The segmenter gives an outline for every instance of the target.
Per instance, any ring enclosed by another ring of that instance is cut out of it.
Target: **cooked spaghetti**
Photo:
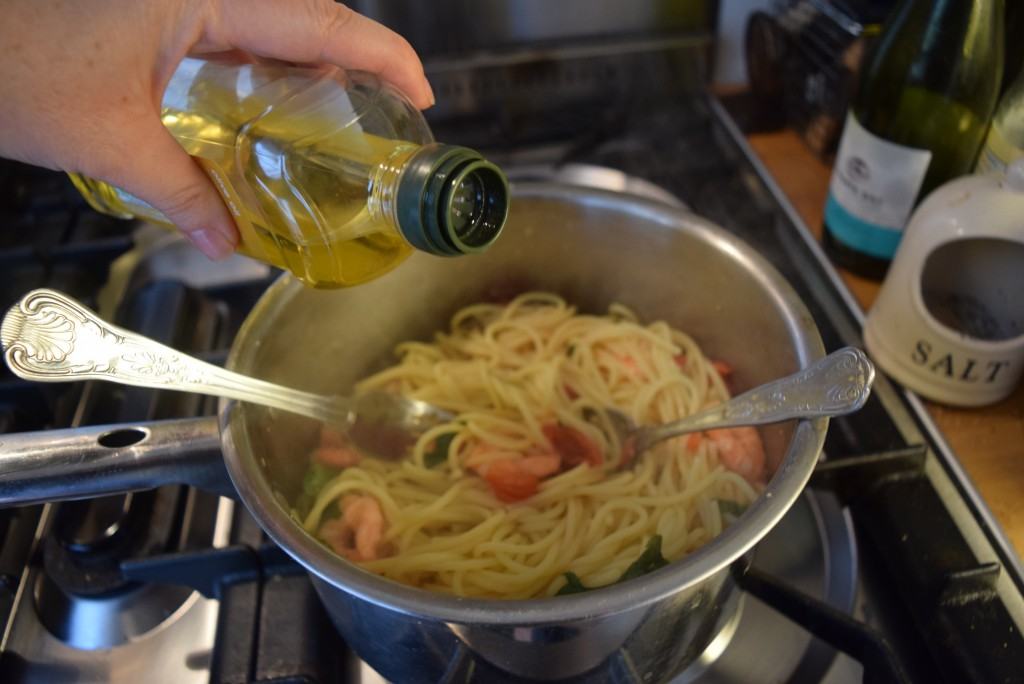
[[[326,430],[307,476],[307,499],[295,506],[305,528],[338,552],[367,570],[413,586],[467,596],[526,598],[603,586],[679,558],[712,539],[760,493],[764,464],[764,450],[754,429],[723,430],[672,439],[634,457],[609,424],[605,407],[619,409],[640,425],[673,421],[728,398],[725,363],[709,361],[691,337],[661,321],[643,326],[629,309],[614,304],[604,316],[582,315],[555,294],[528,293],[505,305],[480,304],[461,309],[433,343],[407,342],[398,346],[399,363],[364,380],[357,389],[399,392],[450,410],[458,418],[421,436],[408,458],[394,463],[361,457],[338,435]]]

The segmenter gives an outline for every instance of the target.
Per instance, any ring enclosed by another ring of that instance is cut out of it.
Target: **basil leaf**
[[[315,497],[326,484],[338,474],[338,470],[324,465],[318,462],[313,462],[305,474],[303,482],[303,493],[315,498]]]
[[[650,539],[641,555],[627,568],[619,579],[611,584],[617,584],[649,573],[668,565],[668,561],[663,556],[661,550],[662,536],[654,535]],[[577,575],[567,571],[564,575],[566,579],[566,584],[556,592],[556,596],[576,594],[588,591],[594,588],[585,586]]]
[[[621,582],[638,577],[656,570],[669,564],[663,556],[661,552],[661,547],[662,539],[660,535],[654,535],[648,542],[645,549],[640,556],[634,563],[630,565],[617,582]]]
[[[338,474],[338,470],[314,461],[307,470],[303,479],[302,491],[296,501],[295,508],[301,516],[305,516],[312,507],[321,489]]]
[[[430,452],[424,455],[424,463],[426,467],[433,468],[447,461],[449,448],[452,441],[457,434],[453,432],[448,433],[444,433],[435,440],[434,445]]]
[[[734,501],[720,499],[717,501],[719,510],[722,515],[729,515],[735,518],[739,518],[746,510],[747,506]]]
[[[590,590],[588,587],[584,586],[578,576],[572,572],[566,572],[564,575],[566,579],[566,584],[556,592],[556,596],[568,595],[586,592]]]

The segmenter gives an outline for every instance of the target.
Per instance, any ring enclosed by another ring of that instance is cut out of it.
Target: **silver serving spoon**
[[[703,430],[768,424],[799,418],[833,417],[848,414],[860,409],[868,399],[875,372],[873,365],[861,350],[847,346],[830,354],[794,374],[757,387],[709,409],[668,424],[638,427],[628,416],[614,409],[605,409],[611,425],[618,435],[621,444],[631,446],[633,459],[655,444],[669,438]]]
[[[143,387],[184,391],[234,399],[276,408],[319,420],[345,432],[357,448],[372,456],[389,459],[401,458],[418,436],[431,427],[454,418],[453,414],[421,401],[379,392],[350,397],[318,395],[238,374],[194,358],[149,339],[105,322],[86,307],[57,291],[42,289],[31,291],[5,314],[0,334],[5,359],[12,372],[25,379],[47,382],[96,379]]]

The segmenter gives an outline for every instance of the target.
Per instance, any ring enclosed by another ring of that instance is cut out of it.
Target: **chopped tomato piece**
[[[680,369],[684,369],[686,365],[687,361],[687,357],[685,353],[681,353],[674,356],[673,359],[676,364]]]
[[[570,385],[567,383],[563,384],[563,388],[566,394],[570,400],[574,400],[580,396],[578,392]]]
[[[484,478],[490,486],[498,499],[504,502],[510,503],[524,500],[536,493],[539,485],[539,477],[525,469],[515,461],[510,459],[494,461],[488,464]]]
[[[688,451],[696,451],[700,444],[703,435],[699,432],[689,433],[685,446]]]
[[[570,468],[583,463],[593,466],[598,466],[602,464],[603,460],[599,447],[583,433],[571,427],[555,423],[551,423],[543,426],[542,431],[561,458],[563,467]]]
[[[728,379],[732,374],[734,370],[730,364],[721,360],[712,360],[711,364],[715,371],[724,379]]]

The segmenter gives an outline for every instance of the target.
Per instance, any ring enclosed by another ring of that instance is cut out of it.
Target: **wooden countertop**
[[[962,464],[1020,555],[1024,557],[1024,382],[1009,398],[997,404],[977,409],[958,409],[927,402],[928,409]],[[785,132],[750,135],[749,142],[812,232],[820,239],[823,211],[830,175],[830,167],[812,154],[794,132]],[[841,275],[859,303],[866,311],[877,295],[880,284],[840,270]]]

